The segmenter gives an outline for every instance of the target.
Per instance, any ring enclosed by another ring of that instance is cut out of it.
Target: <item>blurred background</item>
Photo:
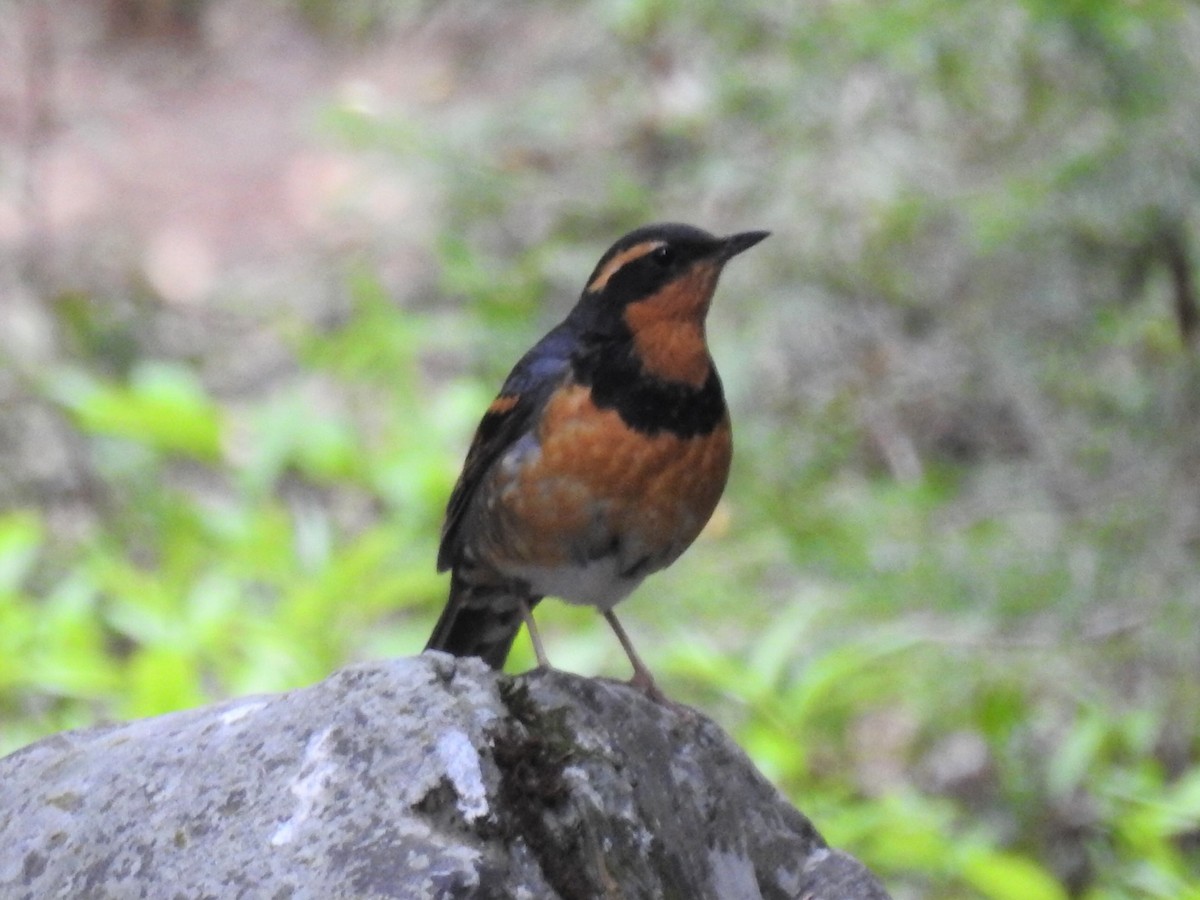
[[[932,0],[718,3],[713,0],[597,0],[516,4],[359,0],[9,0],[0,21],[0,753],[52,732],[312,683],[351,661],[418,653],[447,594],[433,568],[442,512],[477,419],[520,352],[568,311],[600,253],[630,227],[676,219],[719,232],[767,228],[774,236],[727,270],[709,324],[733,412],[737,450],[730,488],[707,533],[674,568],[649,580],[623,607],[623,621],[669,694],[716,717],[828,838],[874,867],[898,898],[1200,898],[1200,242],[1200,8],[1182,0]],[[594,612],[548,602],[538,612],[552,660],[575,673],[628,677],[622,652]],[[509,669],[534,662],[523,637]]]

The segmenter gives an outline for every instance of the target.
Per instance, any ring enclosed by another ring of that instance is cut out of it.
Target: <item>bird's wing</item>
[[[550,394],[569,376],[572,356],[578,345],[578,336],[569,323],[564,322],[544,336],[515,366],[479,424],[459,478],[449,500],[437,559],[438,572],[454,566],[459,550],[463,517],[487,473],[508,448],[534,428]]]

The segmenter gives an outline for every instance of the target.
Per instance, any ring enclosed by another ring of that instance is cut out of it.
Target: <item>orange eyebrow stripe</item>
[[[651,252],[664,244],[664,241],[654,240],[639,243],[617,254],[607,262],[588,285],[586,289],[587,293],[597,293],[603,290],[612,276],[626,264]]]

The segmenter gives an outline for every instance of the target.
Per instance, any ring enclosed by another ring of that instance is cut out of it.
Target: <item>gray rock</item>
[[[57,735],[0,759],[0,898],[48,898],[261,898],[331,900],[346,898],[808,898],[816,900],[872,900],[888,896],[861,864],[826,845],[810,823],[758,774],[741,751],[712,722],[689,710],[658,705],[622,684],[552,672],[500,677],[476,661],[426,653],[422,657],[351,667],[314,686],[277,696],[253,697],[142,721]]]

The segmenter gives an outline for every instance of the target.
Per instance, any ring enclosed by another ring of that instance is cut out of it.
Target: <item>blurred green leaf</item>
[[[969,854],[963,866],[965,881],[984,896],[993,900],[1067,900],[1068,894],[1056,879],[1045,869],[1032,860],[1016,855],[980,849]]]
[[[188,369],[174,364],[145,362],[134,367],[128,385],[120,386],[99,380],[81,370],[60,369],[47,383],[48,393],[69,412],[81,429],[96,434],[109,435],[139,442],[163,451],[183,453],[205,461],[216,461],[221,455],[222,414]]]
[[[102,697],[119,686],[119,677],[108,647],[104,630],[97,625],[99,600],[95,587],[83,578],[74,577],[56,586],[38,606],[36,614],[37,628],[34,645],[30,648],[29,667],[26,675],[28,686],[68,697]]]
[[[202,704],[206,698],[198,682],[198,674],[194,657],[188,650],[167,644],[142,648],[134,654],[127,671],[128,680],[122,714],[128,717],[145,717]]]
[[[0,514],[0,596],[19,590],[32,569],[44,537],[42,524],[38,515],[30,510]]]

